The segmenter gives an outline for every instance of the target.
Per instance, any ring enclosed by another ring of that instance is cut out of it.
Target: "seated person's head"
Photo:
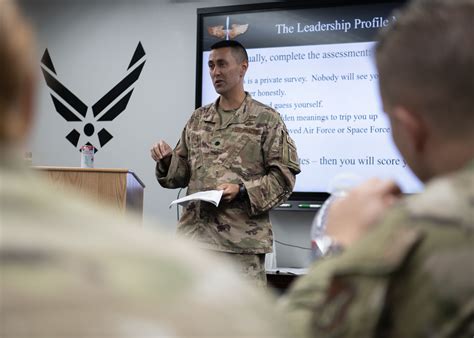
[[[0,3],[0,143],[2,146],[19,143],[24,139],[29,130],[32,111],[33,91],[33,44],[32,35],[28,25],[21,16],[14,4],[9,0],[1,0]]]
[[[473,153],[468,150],[473,148],[474,131],[474,63],[473,32],[474,4],[472,0],[421,0],[414,1],[397,15],[397,19],[380,36],[376,49],[376,60],[379,73],[380,89],[384,107],[390,119],[394,141],[409,165],[419,178],[425,181],[437,175],[446,173],[462,165],[465,160],[472,157]],[[457,149],[459,160],[451,159],[452,167],[438,162],[445,161],[452,156],[452,149]]]

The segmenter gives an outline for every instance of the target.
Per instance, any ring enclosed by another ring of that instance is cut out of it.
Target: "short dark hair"
[[[231,48],[232,53],[237,61],[240,63],[244,62],[244,61],[248,62],[248,55],[246,50],[244,46],[239,42],[235,40],[222,40],[220,41],[215,43],[209,48],[212,50],[223,48],[227,48],[225,47]]]
[[[405,7],[388,27],[380,33],[376,50],[376,59],[379,75],[379,82],[382,98],[388,105],[402,105],[425,115],[445,134],[462,135],[470,134],[474,125],[474,115],[472,110],[474,105],[473,93],[474,89],[473,73],[474,65],[474,50],[468,45],[472,44],[472,24],[474,17],[474,0],[415,0]]]

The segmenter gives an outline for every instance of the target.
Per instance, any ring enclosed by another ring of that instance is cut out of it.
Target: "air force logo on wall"
[[[77,127],[72,129],[65,137],[74,147],[79,148],[83,145],[78,146],[81,135],[85,145],[86,144],[94,146],[95,151],[105,146],[113,137],[105,128],[100,129],[96,134],[96,128],[93,123],[86,121],[86,115],[91,109],[94,122],[108,122],[112,121],[125,110],[132,94],[134,89],[132,87],[138,79],[145,64],[145,52],[140,41],[137,46],[127,70],[127,74],[123,79],[101,98],[89,108],[87,105],[60,82],[47,48],[41,60],[41,67],[47,85],[51,90],[51,96],[56,110],[66,121],[74,123],[82,123],[81,128]]]
[[[230,18],[228,15],[226,18],[226,26],[222,25],[215,26],[211,26],[207,28],[209,35],[222,39],[228,40],[233,39],[239,35],[243,34],[247,31],[249,24],[232,24],[230,27]]]

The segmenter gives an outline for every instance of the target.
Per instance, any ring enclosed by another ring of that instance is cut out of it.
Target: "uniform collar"
[[[252,102],[252,98],[250,94],[246,91],[246,97],[241,105],[236,111],[232,119],[229,120],[226,124],[219,127],[219,129],[224,128],[231,124],[235,124],[244,123],[248,119],[251,106]],[[203,121],[217,124],[219,121],[219,115],[217,111],[217,108],[220,97],[219,97],[211,105],[207,112],[203,117]]]

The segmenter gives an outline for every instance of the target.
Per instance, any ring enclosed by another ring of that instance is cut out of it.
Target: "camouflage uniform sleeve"
[[[172,189],[181,187],[185,187],[188,185],[190,178],[190,170],[187,159],[188,155],[188,149],[186,143],[186,135],[187,125],[182,132],[181,137],[173,151],[170,164],[168,168],[164,165],[163,161],[157,161],[155,173],[158,181],[161,186]]]
[[[296,281],[281,304],[289,319],[298,329],[302,337],[352,338],[365,337],[428,337],[430,332],[437,332],[436,337],[466,337],[474,335],[474,325],[470,324],[474,315],[472,264],[474,253],[472,246],[472,231],[455,229],[448,223],[438,224],[425,220],[410,218],[402,211],[396,210],[389,215],[383,223],[353,247],[339,256],[325,259],[313,265],[308,274]]]
[[[314,264],[306,276],[300,278],[293,286],[287,297],[281,305],[294,325],[303,326],[299,329],[302,337],[322,337],[333,338],[344,337],[348,338],[390,336],[385,334],[380,334],[381,325],[387,306],[389,289],[393,282],[393,277],[404,265],[422,239],[422,233],[414,228],[391,226],[400,222],[400,218],[390,220],[389,224],[382,224],[374,231],[341,255],[326,258]],[[414,336],[409,334],[400,336]]]
[[[300,331],[313,337],[358,337],[474,337],[474,245],[473,210],[474,190],[473,167],[465,172],[429,182],[423,193],[406,198],[391,209],[374,229],[341,255],[319,261],[313,265],[306,276],[302,277],[293,284],[283,305],[291,321],[300,326]]]
[[[250,215],[257,215],[266,212],[275,206],[285,201],[290,195],[293,189],[295,182],[295,175],[300,172],[299,162],[295,144],[289,135],[285,125],[278,114],[271,116],[267,124],[267,132],[263,141],[262,150],[267,174],[259,178],[244,182],[246,188],[248,193],[250,204]]]
[[[287,294],[279,299],[278,306],[279,310],[285,313],[288,322],[296,337],[301,338],[320,337],[313,334],[311,321],[315,314],[315,309],[321,304],[323,304],[330,277],[330,269],[320,266],[310,269],[307,275],[299,277],[297,281],[292,286],[290,290]],[[317,273],[312,272],[317,269]]]

